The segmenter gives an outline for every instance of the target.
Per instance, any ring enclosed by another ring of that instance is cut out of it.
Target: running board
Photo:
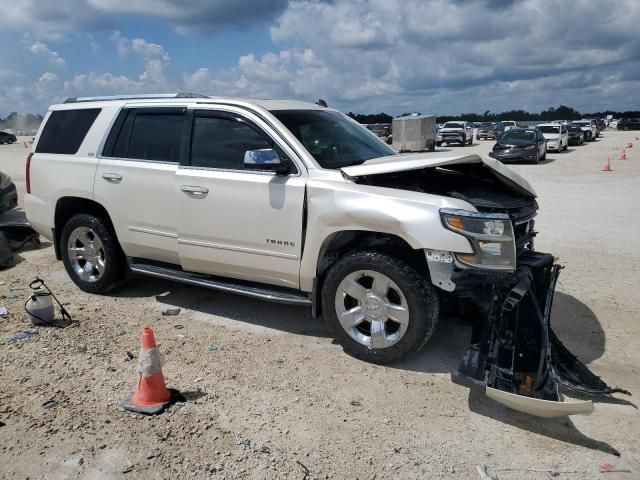
[[[295,290],[236,280],[232,280],[200,274],[187,272],[174,268],[146,263],[137,263],[137,259],[129,259],[129,267],[132,272],[155,277],[203,287],[274,302],[288,304],[310,306],[312,302],[309,295]]]

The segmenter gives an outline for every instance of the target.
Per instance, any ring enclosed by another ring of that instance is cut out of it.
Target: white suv
[[[536,128],[541,131],[546,141],[548,150],[555,150],[559,152],[568,150],[569,136],[567,126],[563,124],[555,123],[546,123],[537,125]]]
[[[27,162],[26,214],[37,232],[51,240],[71,279],[85,292],[106,293],[122,282],[129,271],[278,302],[311,306],[314,315],[322,314],[335,337],[352,356],[378,363],[396,362],[418,351],[430,339],[439,317],[441,301],[475,313],[477,331],[455,379],[483,382],[504,402],[517,395],[526,375],[535,375],[541,357],[549,369],[563,358],[547,354],[552,347],[542,338],[555,338],[548,327],[549,313],[544,306],[552,294],[559,269],[551,255],[533,251],[533,218],[538,210],[533,189],[523,178],[493,159],[470,155],[398,154],[369,131],[338,111],[314,104],[291,101],[225,99],[183,94],[130,98],[73,99],[50,108],[35,139],[34,149]],[[518,405],[559,399],[555,388],[545,388],[518,399]],[[518,338],[529,339],[539,334],[538,347],[520,350]],[[577,359],[572,365],[555,365],[558,372],[574,371]],[[595,390],[605,385],[585,377]],[[559,382],[545,373],[548,382]]]

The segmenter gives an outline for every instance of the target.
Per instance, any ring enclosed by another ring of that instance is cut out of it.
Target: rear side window
[[[77,153],[78,150],[91,126],[102,109],[78,109],[76,110],[65,110],[53,111],[50,115],[37,143],[35,153],[65,154],[69,155]]]
[[[115,123],[105,145],[104,155],[110,157],[169,162],[180,162],[181,141],[185,118],[184,109],[168,108],[157,108],[142,111],[132,110],[123,111]]]
[[[180,154],[180,145],[184,116],[180,114],[140,114],[135,117],[132,127],[126,158],[174,162],[179,162]]]
[[[249,150],[266,149],[273,148],[273,143],[269,141],[245,122],[235,119],[219,117],[204,117],[197,116],[194,122],[191,150],[191,166],[233,170],[244,170],[244,153]]]

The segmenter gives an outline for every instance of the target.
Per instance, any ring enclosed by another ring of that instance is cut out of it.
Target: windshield
[[[577,133],[581,133],[582,131],[580,127],[581,126],[575,125],[569,125],[568,128],[569,131],[572,132]]]
[[[319,164],[323,168],[334,169],[361,164],[370,159],[385,156],[395,155],[395,151],[379,140],[365,128],[355,123],[339,112],[319,110],[280,110],[271,112],[303,145]]]
[[[487,129],[493,129],[497,128],[497,124],[495,123],[482,123],[481,125],[480,123],[480,128]]]
[[[542,133],[551,134],[559,134],[561,129],[557,126],[539,126],[537,127]]]
[[[509,130],[502,136],[501,140],[502,142],[515,141],[513,140],[520,141],[533,141],[535,138],[535,132],[532,130]]]
[[[455,122],[448,122],[446,123],[445,123],[443,128],[464,128],[464,127],[463,123]]]

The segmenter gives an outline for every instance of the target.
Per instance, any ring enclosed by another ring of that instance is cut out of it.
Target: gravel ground
[[[367,364],[349,357],[329,338],[321,321],[312,319],[305,309],[283,306],[138,276],[111,296],[92,296],[79,291],[68,278],[61,263],[55,261],[52,246],[45,242],[40,249],[21,252],[18,265],[0,273],[0,302],[10,313],[0,321],[0,474],[2,478],[278,478],[480,478],[475,467],[482,464],[495,479],[595,478],[628,479],[640,477],[640,417],[632,403],[597,403],[594,415],[546,420],[515,413],[450,381],[449,372],[457,366],[471,329],[454,318],[443,318],[432,340],[421,354],[406,363],[385,367]],[[608,155],[617,159],[623,145],[635,141],[636,132],[607,132],[600,141],[551,155],[545,164],[513,166],[532,183],[540,195],[537,249],[555,253],[564,265],[553,313],[553,326],[568,347],[608,382],[640,395],[637,298],[640,281],[640,222],[636,211],[640,203],[640,143],[627,151],[628,161],[613,161],[613,173],[601,172]],[[127,352],[138,354],[140,329],[152,325],[165,360],[164,372],[168,386],[179,389],[187,398],[158,417],[143,417],[123,411],[119,401],[135,389],[137,357],[130,361]],[[67,329],[35,328],[28,324],[22,306],[28,295],[28,280],[37,275],[43,277],[79,323]],[[21,144],[0,146],[0,169],[14,176],[20,192],[24,193],[24,161],[28,150]],[[484,140],[473,145],[440,150],[487,153],[493,143]],[[9,339],[21,330],[37,333],[29,339],[13,342]],[[180,307],[178,316],[162,316],[163,309]],[[600,473],[602,464],[613,464],[614,473]]]

